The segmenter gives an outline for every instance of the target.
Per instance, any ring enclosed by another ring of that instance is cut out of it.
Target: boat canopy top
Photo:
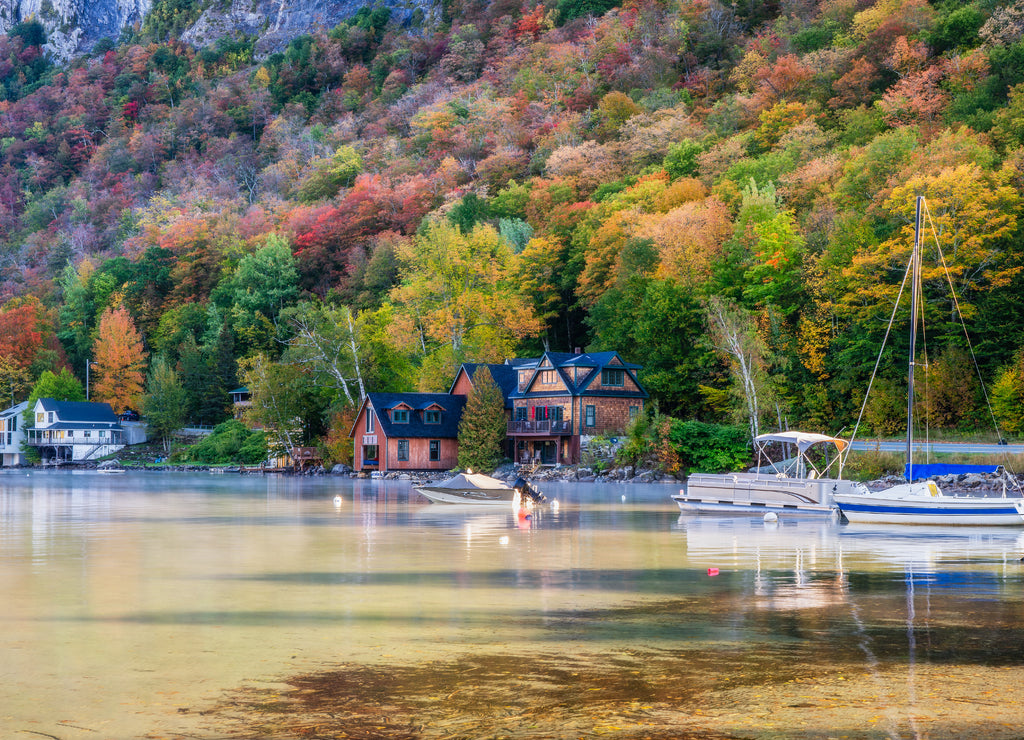
[[[838,451],[842,452],[850,443],[846,440],[821,434],[794,431],[783,431],[759,435],[755,440],[760,446],[770,442],[779,442],[796,445],[801,455],[811,446],[821,443],[833,443]]]
[[[471,473],[461,473],[445,481],[431,486],[435,488],[458,489],[481,489],[485,490],[498,489],[507,489],[508,487],[505,483],[499,480],[483,474]]]

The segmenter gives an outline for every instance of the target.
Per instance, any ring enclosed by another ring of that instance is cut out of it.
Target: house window
[[[98,436],[101,438],[105,438],[106,436],[106,432],[105,430],[101,430],[98,432]]]
[[[90,438],[91,436],[91,431],[87,430],[83,432],[84,437],[86,438]]]
[[[54,412],[47,412],[48,416],[48,421],[49,423],[53,423],[54,419]]]
[[[12,431],[17,431],[17,415],[10,417],[8,425]]]
[[[409,414],[408,410],[401,409],[396,409],[392,411],[392,423],[409,423]]]
[[[639,413],[639,406],[629,406],[629,417],[630,421],[634,421],[638,417]]]
[[[602,378],[601,383],[605,386],[624,386],[624,370],[620,369],[604,369],[602,372]]]
[[[429,440],[429,460],[433,462],[440,461],[440,440]]]
[[[44,423],[45,419],[45,414],[42,412],[37,412],[36,417],[36,422],[39,423]]]
[[[596,427],[596,407],[593,405],[587,405],[585,408],[585,427]]]
[[[397,440],[397,459],[400,461],[409,461],[409,440],[403,440]]]
[[[372,409],[368,407],[366,411],[366,420],[365,425],[367,434],[374,434],[375,428],[374,415]]]
[[[441,412],[438,410],[426,410],[425,413],[425,423],[430,424],[439,424],[441,421]]]
[[[554,370],[546,370],[541,372],[540,382],[543,384],[552,384],[556,383],[556,374]]]
[[[526,421],[527,417],[528,409],[525,407],[517,407],[515,410],[515,419],[518,421]]]

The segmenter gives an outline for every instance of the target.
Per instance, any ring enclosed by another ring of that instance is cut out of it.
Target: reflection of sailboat
[[[791,569],[799,556],[799,563],[809,571],[849,570],[853,565],[859,570],[903,570],[910,563],[920,570],[929,571],[979,560],[1016,564],[1024,547],[1024,531],[986,527],[967,527],[923,526],[910,528],[884,524],[852,528],[820,518],[787,518],[774,525],[757,518],[718,516],[695,516],[681,515],[672,529],[685,535],[688,561],[699,566],[750,569]]]
[[[838,491],[833,498],[845,517],[851,522],[914,524],[993,525],[1024,525],[1024,499],[995,498],[945,495],[933,481],[914,482],[913,467],[913,422],[915,347],[921,284],[921,225],[924,197],[917,197],[914,246],[907,272],[911,279],[911,311],[909,357],[907,418],[907,477],[909,482],[883,490],[851,495]]]

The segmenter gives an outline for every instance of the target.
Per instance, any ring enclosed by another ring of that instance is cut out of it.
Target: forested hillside
[[[855,420],[912,246],[914,196],[924,194],[981,367],[978,380],[929,231],[925,273],[927,376],[921,398],[931,427],[969,429],[986,424],[985,392],[1008,433],[1024,432],[1024,243],[1021,231],[1024,155],[1024,1],[792,0],[722,4],[714,0],[550,0],[545,4],[448,0],[439,24],[393,20],[387,9],[363,9],[350,22],[297,39],[282,53],[259,59],[245,38],[197,50],[175,40],[191,3],[167,0],[130,39],[58,68],[41,55],[42,27],[23,23],[0,42],[0,385],[21,401],[43,372],[68,368],[82,382],[91,357],[95,393],[122,393],[133,373],[141,389],[113,400],[138,407],[146,383],[181,382],[189,421],[212,424],[224,418],[228,391],[238,384],[274,388],[315,435],[341,446],[349,410],[366,391],[446,390],[459,363],[584,348],[612,350],[645,367],[642,378],[663,413],[714,422],[744,417],[747,408],[726,339],[742,344],[765,418],[835,433]],[[867,417],[874,433],[898,429],[904,408],[905,339],[901,333],[884,359]]]

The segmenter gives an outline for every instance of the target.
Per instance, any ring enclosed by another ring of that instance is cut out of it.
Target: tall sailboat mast
[[[908,386],[907,424],[906,458],[908,479],[913,481],[913,423],[915,351],[920,287],[920,268],[921,262],[920,243],[923,196],[917,196],[916,201],[915,230],[913,251],[911,259],[912,271],[912,290],[909,353]]]

